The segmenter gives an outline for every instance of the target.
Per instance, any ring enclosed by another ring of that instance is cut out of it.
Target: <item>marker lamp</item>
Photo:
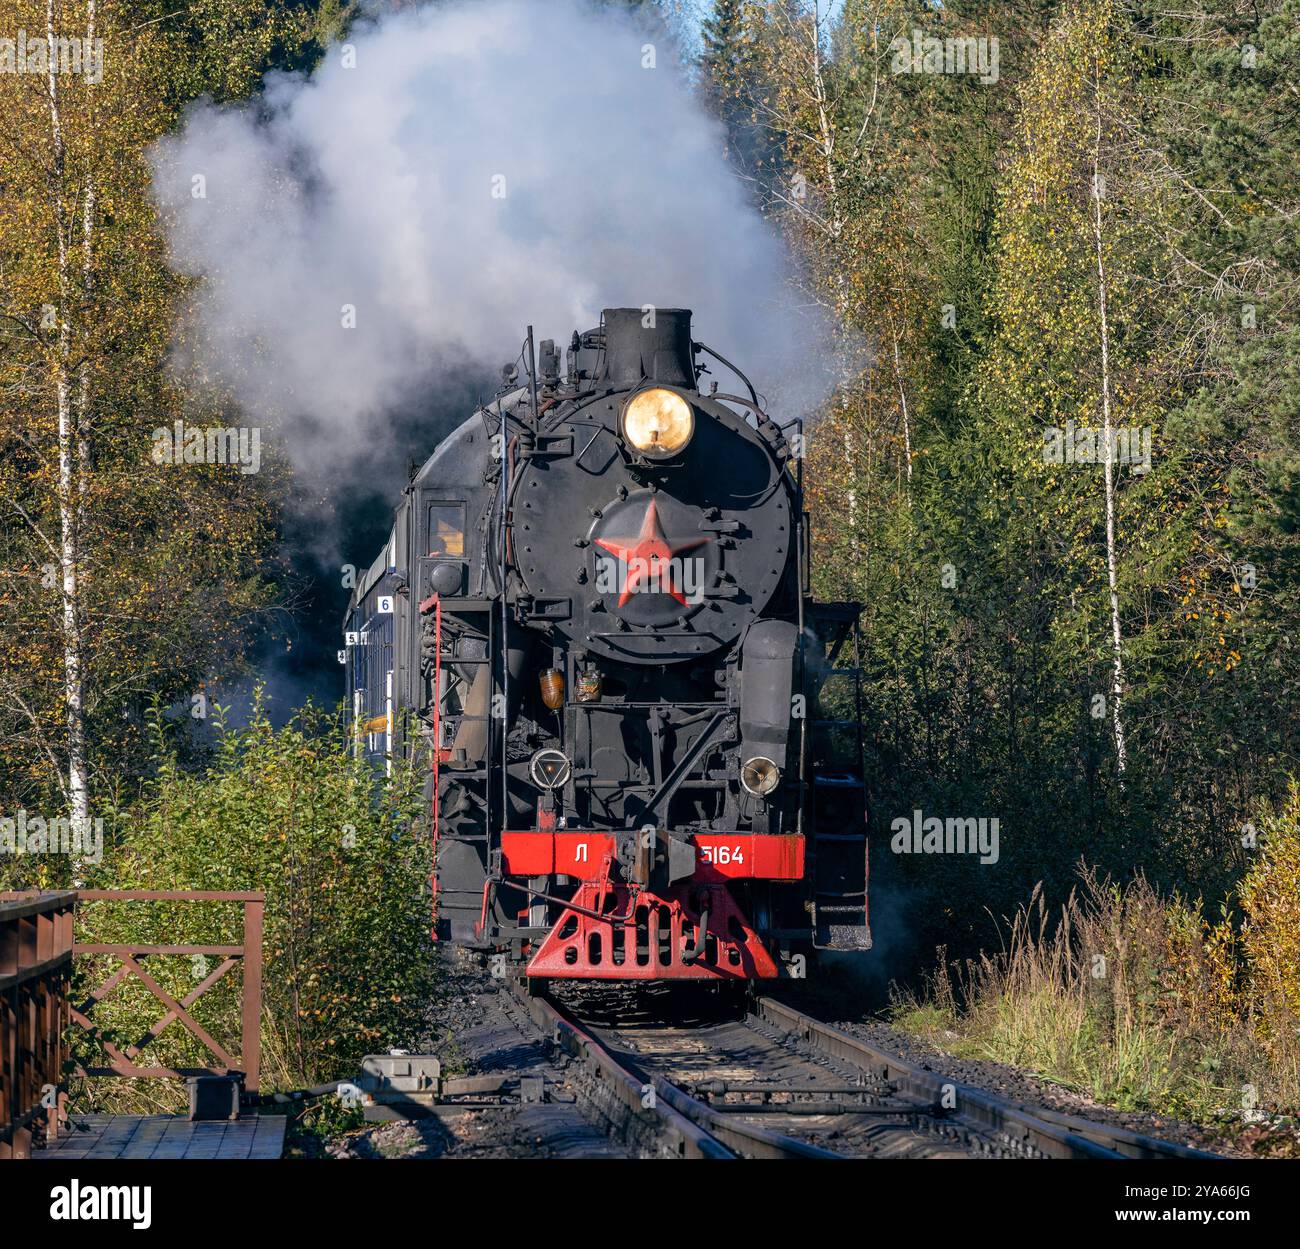
[[[776,787],[780,778],[780,769],[773,760],[762,756],[756,756],[743,763],[740,773],[741,784],[747,792],[760,797],[770,794]]]

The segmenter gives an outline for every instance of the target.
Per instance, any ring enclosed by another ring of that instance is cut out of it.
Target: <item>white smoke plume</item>
[[[253,414],[279,412],[290,451],[303,467],[338,469],[339,457],[383,434],[385,413],[426,393],[467,364],[497,366],[515,356],[527,322],[566,345],[572,329],[594,326],[603,306],[685,306],[694,308],[696,335],[745,368],[785,420],[816,399],[820,382],[804,353],[820,330],[796,314],[790,261],[778,237],[754,210],[722,155],[723,134],[685,82],[669,44],[628,14],[572,0],[482,0],[405,11],[366,21],[329,50],[311,76],[272,74],[255,106],[195,105],[179,132],[159,142],[154,153],[155,190],[179,270],[200,277],[189,349]],[[735,383],[716,369],[724,391]]]

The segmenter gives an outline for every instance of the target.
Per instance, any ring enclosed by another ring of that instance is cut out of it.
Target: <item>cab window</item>
[[[427,554],[431,556],[445,556],[459,559],[464,557],[465,535],[465,504],[433,503],[428,506],[427,527],[428,540]]]

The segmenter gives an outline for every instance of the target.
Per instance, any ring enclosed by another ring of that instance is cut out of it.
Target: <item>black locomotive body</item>
[[[530,976],[611,980],[768,978],[802,973],[808,948],[868,948],[866,832],[856,697],[857,609],[811,601],[796,438],[766,415],[741,374],[750,398],[701,392],[699,354],[688,310],[606,309],[599,328],[573,337],[563,375],[557,350],[545,341],[534,364],[529,339],[526,385],[508,385],[443,441],[406,487],[389,543],[356,587],[349,609],[345,660],[359,746],[380,762],[402,751],[427,751],[435,854],[434,935],[526,964]],[[842,721],[822,719],[822,688],[833,676],[848,680]]]

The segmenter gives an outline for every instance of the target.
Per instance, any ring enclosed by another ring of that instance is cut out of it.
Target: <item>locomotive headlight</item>
[[[766,796],[776,788],[780,778],[780,769],[774,761],[762,756],[755,756],[744,762],[740,772],[740,781],[745,790],[756,796]]]
[[[694,433],[694,417],[691,405],[680,395],[665,388],[652,388],[636,393],[628,402],[622,415],[622,431],[627,442],[637,450],[652,457],[663,457],[677,453],[689,443]]]

